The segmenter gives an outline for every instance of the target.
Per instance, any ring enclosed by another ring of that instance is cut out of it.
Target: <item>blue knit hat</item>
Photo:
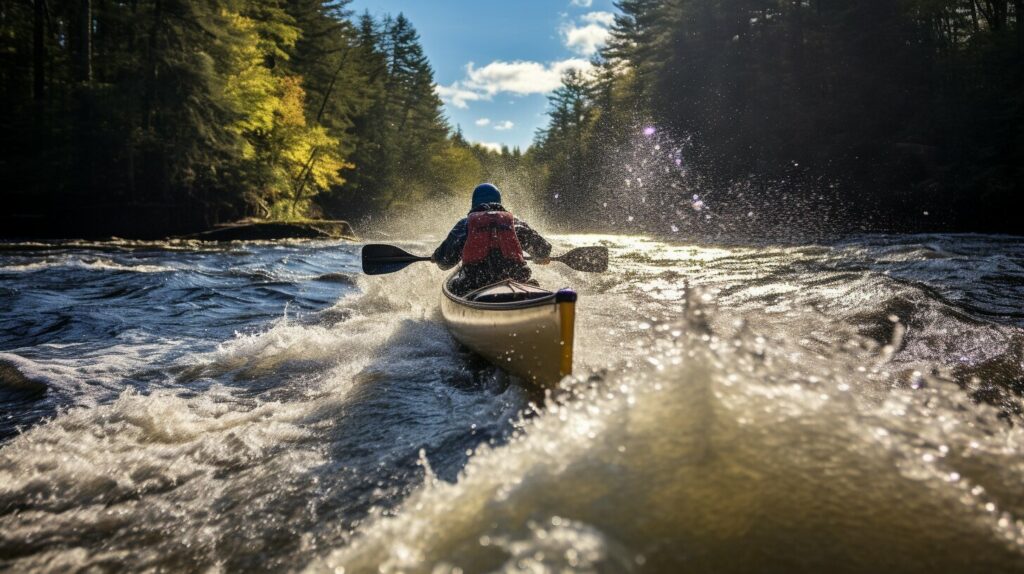
[[[474,208],[481,204],[488,203],[501,203],[501,194],[497,187],[489,183],[484,183],[477,186],[474,190],[472,198],[472,208]]]

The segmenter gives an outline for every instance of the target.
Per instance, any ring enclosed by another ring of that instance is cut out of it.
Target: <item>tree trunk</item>
[[[45,23],[45,7],[44,0],[34,0],[33,31],[33,77],[34,83],[33,98],[39,108],[41,108],[44,96],[45,81],[44,72],[46,55],[45,52],[44,31]]]
[[[158,36],[163,14],[163,4],[162,0],[156,0],[153,12],[153,21],[150,31],[148,47],[145,83],[143,101],[143,129],[148,130],[153,127],[153,119],[158,77],[157,52],[159,44]]]
[[[92,9],[91,0],[79,0],[79,14],[78,37],[75,43],[77,49],[73,55],[74,73],[77,84],[74,89],[75,98],[75,121],[72,129],[75,134],[76,146],[75,161],[77,165],[76,174],[81,180],[81,185],[76,187],[76,193],[86,193],[93,188],[93,162],[92,95],[90,89],[92,77],[91,61],[92,43]],[[102,188],[104,195],[108,192],[107,188]]]
[[[316,157],[320,150],[315,146],[311,151],[310,157],[304,166],[296,180],[297,186],[293,203],[293,212],[297,207],[303,195],[304,189],[307,183],[313,168]],[[328,86],[325,92],[315,120],[316,125],[320,125],[325,110],[332,93],[337,80],[349,56],[350,50],[346,50],[342,57]]]
[[[1005,29],[1007,21],[1009,2],[1005,0],[1000,0],[994,4],[994,11],[996,23],[993,27],[994,30],[1001,30]]]
[[[1018,57],[1024,64],[1024,0],[1014,0],[1015,23],[1018,43]]]
[[[77,55],[77,78],[80,82],[87,83],[92,82],[92,68],[91,64],[92,54],[92,5],[91,0],[80,0],[80,39],[79,52]]]

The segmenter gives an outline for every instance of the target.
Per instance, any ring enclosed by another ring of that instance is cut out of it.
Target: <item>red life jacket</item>
[[[468,234],[462,254],[463,264],[472,265],[484,261],[492,250],[499,249],[503,258],[519,263],[525,263],[523,251],[515,232],[514,225],[514,218],[511,213],[499,211],[472,212],[468,216]]]

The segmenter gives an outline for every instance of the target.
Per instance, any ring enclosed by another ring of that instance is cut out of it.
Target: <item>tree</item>
[[[623,162],[662,162],[657,182],[669,199],[645,202],[646,217],[637,212],[637,226],[691,200],[695,184],[715,208],[701,218],[719,231],[738,229],[759,233],[766,229],[847,229],[936,226],[963,228],[988,227],[998,218],[1001,228],[1020,228],[1015,219],[983,216],[993,204],[1008,212],[1021,191],[1024,150],[1022,100],[1020,1],[1003,0],[881,0],[873,2],[835,2],[783,0],[621,0],[609,44],[600,54],[586,121],[575,127],[566,91],[559,92],[551,106],[548,126],[539,132],[535,142],[548,193],[581,205],[595,206],[597,198],[632,196],[621,189]],[[658,137],[631,139],[640,124],[658,132]],[[587,173],[586,166],[606,165],[606,173]],[[661,143],[676,151],[654,153]]]

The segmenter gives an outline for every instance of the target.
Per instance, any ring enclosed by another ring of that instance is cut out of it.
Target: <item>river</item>
[[[588,276],[551,263],[536,272],[543,285],[579,289],[576,375],[545,399],[460,348],[447,334],[437,311],[442,272],[423,263],[388,276],[360,276],[357,243],[307,241],[205,245],[191,242],[9,243],[0,246],[0,570],[50,572],[162,571],[457,572],[1024,572],[1024,447],[1020,393],[1024,386],[1024,238],[972,235],[865,236],[807,246],[712,246],[629,236],[555,236],[559,249],[601,242],[612,250],[611,270]],[[433,241],[402,243],[406,249],[427,253]]]

